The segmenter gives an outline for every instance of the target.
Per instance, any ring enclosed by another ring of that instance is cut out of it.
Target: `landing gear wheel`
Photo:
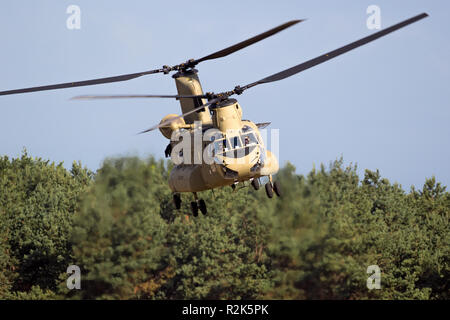
[[[173,201],[176,208],[178,211],[181,207],[181,198],[179,194],[173,194]]]
[[[260,184],[259,179],[255,178],[254,178],[251,183],[252,187],[253,185],[254,190],[259,190],[260,186]]]
[[[198,206],[203,215],[206,215],[207,214],[207,210],[205,201],[202,199],[200,200],[199,201]]]
[[[273,189],[277,196],[280,197],[281,197],[282,194],[279,182],[277,181],[276,180],[273,184]]]
[[[272,198],[273,196],[273,190],[271,182],[269,182],[265,184],[265,187],[266,193],[268,197],[268,198]]]
[[[198,209],[199,209],[197,204],[198,203],[194,201],[192,202],[191,203],[191,207],[193,216],[196,217],[198,216]]]

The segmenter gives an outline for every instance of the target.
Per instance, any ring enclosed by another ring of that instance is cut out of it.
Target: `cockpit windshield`
[[[259,142],[255,133],[252,128],[248,126],[244,126],[241,130],[237,132],[237,135],[229,136],[225,139],[223,136],[215,137],[211,137],[211,141],[214,141],[214,154],[217,155],[225,154],[225,156],[230,157],[230,151],[241,150],[245,148],[245,152],[243,154],[247,154],[253,150],[255,146],[259,144]]]

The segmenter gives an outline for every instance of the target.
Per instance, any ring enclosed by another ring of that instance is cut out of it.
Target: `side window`
[[[223,154],[225,152],[229,150],[230,150],[230,144],[228,140],[229,139],[225,139],[221,138],[223,139],[218,139],[214,140],[214,154],[217,155]]]
[[[221,140],[216,140],[214,143],[214,154],[218,155],[223,153],[225,148],[225,140],[223,139],[219,139]]]

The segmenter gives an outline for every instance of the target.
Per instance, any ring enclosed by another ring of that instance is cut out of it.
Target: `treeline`
[[[363,299],[448,299],[450,291],[450,234],[449,230],[450,194],[433,178],[426,180],[422,189],[405,192],[398,184],[392,184],[377,172],[367,170],[362,180],[358,177],[355,166],[345,167],[341,159],[317,170],[313,169],[307,176],[297,175],[292,165],[285,166],[276,177],[283,187],[283,198],[267,199],[263,190],[255,191],[250,187],[232,191],[230,187],[205,192],[201,195],[208,205],[208,215],[195,217],[190,214],[191,195],[182,195],[182,210],[175,210],[167,180],[171,168],[169,163],[151,158],[144,160],[133,157],[107,159],[95,174],[76,162],[69,171],[61,165],[29,156],[25,153],[18,159],[0,158],[0,299]],[[68,290],[66,269],[71,264],[81,268],[81,290]],[[369,290],[367,286],[367,267],[375,264],[381,269],[380,288]]]

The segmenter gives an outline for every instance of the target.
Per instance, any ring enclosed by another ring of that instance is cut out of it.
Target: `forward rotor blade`
[[[361,39],[342,47],[300,64],[252,83],[240,88],[244,90],[260,84],[272,82],[284,79],[336,57],[351,50],[366,44],[377,39],[397,30],[422,19],[428,16],[425,12],[416,16],[399,23]]]
[[[253,44],[273,35],[291,26],[300,22],[305,21],[304,20],[293,20],[283,24],[251,38],[224,49],[211,54],[196,60],[195,59],[195,64],[204,61],[224,57],[232,53],[242,49]]]
[[[134,79],[145,75],[163,72],[163,69],[156,69],[153,70],[137,73],[123,75],[96,79],[75,82],[63,83],[59,84],[42,86],[19,89],[4,91],[0,92],[0,96],[3,95],[7,95],[23,93],[39,91],[53,90],[56,89],[68,88],[84,86],[101,84],[108,83],[124,81]]]
[[[139,134],[140,134],[152,131],[161,127],[167,126],[168,125],[172,122],[180,118],[184,118],[184,117],[200,110],[221,100],[217,99],[213,99],[208,102],[183,114],[179,116],[171,118],[165,121],[146,130],[139,132]]]
[[[168,72],[174,68],[170,68],[166,70],[162,68],[153,70],[130,74],[116,76],[96,79],[75,82],[71,82],[58,84],[17,89],[5,91],[1,91],[0,95],[8,95],[32,92],[76,87],[93,85],[116,82],[131,80],[145,75],[163,72]],[[207,60],[223,57],[268,37],[304,20],[293,20],[284,24],[244,41],[194,61],[194,64]]]
[[[176,99],[187,98],[206,98],[206,95],[85,95],[81,96],[76,96],[70,99],[73,100],[89,100],[110,99],[122,99],[143,98],[172,98]]]

